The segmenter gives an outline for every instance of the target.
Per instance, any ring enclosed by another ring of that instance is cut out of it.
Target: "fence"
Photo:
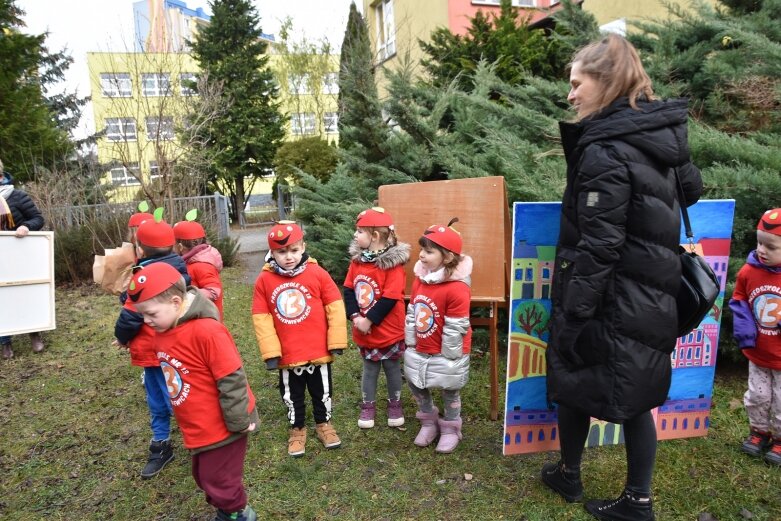
[[[169,222],[182,219],[187,212],[192,209],[198,209],[198,221],[207,228],[213,228],[216,232],[219,239],[229,236],[229,226],[228,197],[216,193],[211,196],[177,198],[173,199],[172,207],[166,206],[166,215]],[[133,202],[60,207],[53,207],[47,210],[45,217],[48,227],[55,230],[84,225],[96,220],[103,220],[116,219],[120,217],[126,218],[136,211],[138,201]]]

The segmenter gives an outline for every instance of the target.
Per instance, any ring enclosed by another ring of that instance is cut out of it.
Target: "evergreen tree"
[[[193,120],[192,127],[198,134],[201,151],[211,158],[212,178],[218,186],[227,189],[233,204],[233,218],[240,221],[245,199],[245,178],[255,179],[271,171],[275,154],[284,135],[284,124],[278,100],[278,87],[268,66],[268,58],[265,54],[267,44],[260,39],[261,32],[257,13],[249,0],[215,0],[210,4],[213,14],[210,24],[202,28],[192,43],[192,53],[208,82],[220,85],[225,111],[204,124]]]
[[[58,94],[47,98],[46,94],[51,86],[62,79],[72,59],[63,53],[50,53],[45,45],[46,34],[30,35],[21,32],[25,25],[22,19],[24,12],[16,6],[14,0],[0,0],[0,105],[0,149],[5,167],[14,174],[18,181],[33,180],[37,168],[55,169],[66,163],[74,151],[74,145],[69,139],[69,131],[73,129],[79,120],[81,108],[88,98],[79,98],[73,94]]]
[[[380,159],[385,155],[380,145],[386,140],[387,128],[383,121],[375,80],[369,36],[365,21],[353,2],[350,7],[350,11],[341,49],[339,77],[338,116],[339,142],[340,148],[346,151],[356,151],[368,161],[373,162]]]

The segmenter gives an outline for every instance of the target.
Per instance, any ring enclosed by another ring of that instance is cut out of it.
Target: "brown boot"
[[[293,428],[289,430],[288,450],[288,454],[293,457],[302,457],[305,453],[305,446],[307,434],[305,426],[301,428]]]
[[[40,333],[36,332],[37,333],[30,333],[30,337],[32,348],[33,353],[40,353],[44,351],[45,347]]]
[[[340,447],[341,441],[332,425],[328,422],[316,424],[316,433],[318,438],[326,449],[334,449]]]
[[[14,354],[12,348],[12,346],[10,342],[6,343],[2,343],[2,354],[3,358],[7,360],[12,359]]]

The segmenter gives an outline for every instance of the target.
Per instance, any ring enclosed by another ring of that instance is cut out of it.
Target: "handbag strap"
[[[676,185],[680,210],[684,221],[685,234],[687,238],[692,251],[694,251],[693,234],[687,209],[685,196],[680,178],[678,174],[678,168],[673,168],[676,181]]]

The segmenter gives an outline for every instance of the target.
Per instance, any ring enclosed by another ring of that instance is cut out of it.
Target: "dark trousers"
[[[305,392],[308,391],[312,401],[313,415],[316,423],[323,423],[329,421],[332,414],[332,380],[331,363],[326,364],[310,365],[281,369],[279,373],[279,388],[281,396],[288,410],[288,420],[292,427],[297,428],[304,427],[306,407],[305,398]]]
[[[647,411],[623,423],[623,427],[627,460],[627,467],[626,490],[644,496],[650,495],[651,484],[655,460],[657,443],[656,430],[651,412]],[[558,421],[560,434],[561,456],[566,468],[579,471],[582,455],[589,430],[590,416],[565,406],[560,405],[558,409]]]
[[[241,512],[247,504],[247,496],[243,483],[244,461],[247,449],[248,436],[244,435],[227,445],[199,453],[192,456],[192,475],[198,487],[204,491],[207,503],[227,513]]]

